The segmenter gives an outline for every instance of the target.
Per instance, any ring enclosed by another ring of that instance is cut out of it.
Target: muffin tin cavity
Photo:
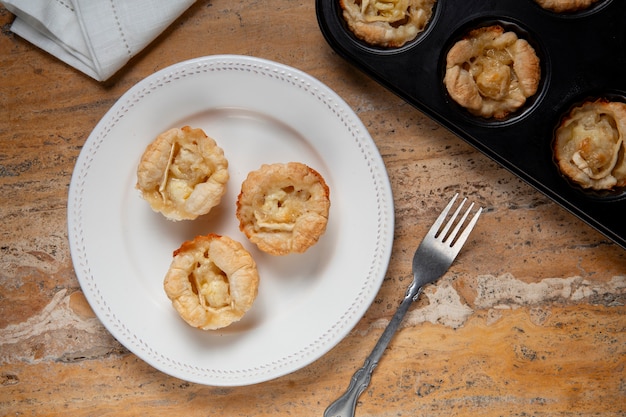
[[[589,192],[563,178],[553,158],[553,138],[560,121],[574,105],[590,98],[625,96],[626,80],[623,69],[626,65],[626,1],[600,0],[585,10],[565,13],[557,13],[543,9],[533,0],[487,0],[471,2],[464,0],[437,0],[430,21],[418,37],[399,48],[381,48],[365,44],[351,33],[343,19],[339,0],[316,0],[317,15],[320,28],[329,45],[342,57],[388,89],[431,117],[488,156],[621,245],[626,249],[626,223],[619,220],[626,209],[626,201],[623,190],[607,192]],[[529,42],[540,59],[541,79],[536,93],[520,108],[501,120],[492,120],[473,115],[452,100],[444,84],[446,56],[452,45],[471,29],[496,23]]]
[[[522,118],[527,116],[538,104],[545,93],[547,83],[546,81],[549,77],[549,57],[544,48],[533,34],[520,22],[513,21],[509,19],[499,19],[488,15],[465,23],[455,30],[447,40],[442,50],[442,54],[439,58],[439,66],[441,93],[453,111],[466,120],[467,123],[477,124],[486,127],[495,127],[517,122]],[[500,27],[506,32],[512,32],[520,39],[526,41],[532,48],[534,54],[539,61],[539,70],[537,75],[539,79],[535,92],[527,97],[523,103],[502,117],[484,117],[474,114],[455,100],[451,95],[449,90],[445,84],[445,80],[449,55],[452,48],[474,31],[490,27]]]
[[[599,102],[616,102],[626,104],[626,93],[622,91],[604,91],[591,95],[587,95],[573,99],[571,103],[566,107],[561,115],[556,120],[553,129],[553,135],[551,144],[551,148],[553,152],[553,160],[555,169],[566,183],[570,186],[575,188],[586,197],[599,200],[611,200],[622,199],[626,198],[626,187],[614,187],[610,189],[598,189],[586,188],[572,180],[569,176],[562,172],[556,154],[557,140],[556,136],[559,128],[566,120],[570,118],[574,109],[579,108],[587,104]],[[625,157],[624,152],[624,145],[621,151],[620,159]],[[626,137],[622,136],[625,141]]]
[[[567,19],[570,18],[577,18],[584,17],[590,14],[592,14],[598,11],[604,7],[613,0],[598,0],[586,6],[579,6],[578,8],[574,8],[574,7],[560,11],[555,9],[548,6],[544,7],[541,5],[539,0],[527,0],[532,2],[539,8],[547,13],[554,15],[555,17]]]
[[[435,24],[437,17],[439,8],[437,7],[440,0],[434,0],[430,17],[427,20],[423,28],[411,39],[399,46],[383,46],[368,42],[356,35],[347,22],[344,15],[344,11],[339,0],[333,0],[330,6],[332,8],[334,24],[342,27],[342,34],[357,48],[362,49],[365,53],[374,54],[392,54],[399,53],[411,48],[418,43],[424,38]],[[392,28],[401,24],[392,24]],[[351,0],[344,0],[347,2],[353,1]]]

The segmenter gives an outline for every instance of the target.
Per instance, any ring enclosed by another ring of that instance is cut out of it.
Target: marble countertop
[[[626,415],[626,251],[508,172],[425,115],[367,77],[335,54],[325,41],[317,24],[314,2],[286,1],[267,2],[200,0],[108,82],[98,83],[9,32],[13,15],[0,6],[0,217],[2,224],[0,254],[0,415],[68,415],[78,416],[191,415],[232,416],[321,415],[328,404],[346,388],[353,372],[360,366],[394,312],[411,277],[410,262],[415,245],[429,227],[442,204],[454,191],[466,195],[486,208],[465,250],[446,274],[413,305],[358,403],[357,416],[597,416]],[[73,269],[68,242],[67,217],[68,188],[76,159],[93,128],[120,96],[143,78],[176,62],[212,54],[243,54],[276,61],[303,70],[335,90],[361,118],[379,149],[390,177],[395,207],[395,234],[390,264],[383,283],[373,303],[348,336],[319,360],[291,374],[263,383],[241,387],[215,387],[186,382],[160,372],[132,354],[103,327],[86,300]]]

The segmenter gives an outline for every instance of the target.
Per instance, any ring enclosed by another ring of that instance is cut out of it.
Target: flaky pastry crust
[[[514,32],[506,32],[499,24],[471,30],[466,37],[455,44],[447,54],[446,70],[444,83],[452,99],[475,115],[490,118],[502,119],[522,106],[528,98],[536,94],[541,76],[540,63],[535,51],[526,40],[518,38]]]
[[[535,0],[537,4],[538,4],[543,8],[557,13],[572,12],[584,10],[595,4],[598,0]]]
[[[412,40],[424,29],[432,15],[432,10],[436,0],[340,0],[340,4],[343,10],[343,16],[350,30],[360,39],[371,45],[386,47],[399,47]]]
[[[253,259],[240,243],[226,236],[212,234],[205,236],[198,236],[194,240],[185,242],[174,252],[174,256],[164,281],[165,292],[180,316],[191,326],[205,330],[220,329],[240,320],[251,307],[258,293],[259,277],[256,265]]]
[[[554,148],[555,158],[562,173],[580,186],[596,190],[608,190],[618,187],[626,187],[626,161],[624,157],[626,149],[626,103],[612,102],[604,100],[598,100],[593,102],[587,102],[573,109],[563,121],[557,130],[555,136]]]
[[[236,215],[239,220],[241,230],[260,250],[273,255],[285,255],[291,253],[302,253],[317,242],[326,229],[330,205],[329,189],[323,178],[318,172],[304,164],[297,162],[283,164],[264,164],[258,170],[250,172],[242,184],[241,191],[238,197]]]
[[[226,190],[226,184],[229,178],[227,161],[222,150],[213,139],[207,136],[202,129],[187,127],[171,129],[161,134],[146,148],[138,167],[136,188],[140,191],[143,198],[149,203],[153,210],[161,213],[170,220],[191,220],[207,213],[219,203]]]

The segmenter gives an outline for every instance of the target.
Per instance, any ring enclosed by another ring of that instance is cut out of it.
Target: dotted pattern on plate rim
[[[157,78],[135,92],[122,103],[106,125],[99,128],[97,137],[83,149],[85,156],[80,167],[77,167],[76,188],[73,201],[73,214],[76,221],[71,225],[74,238],[77,257],[75,261],[77,270],[83,278],[81,282],[93,296],[91,300],[96,303],[96,309],[102,311],[117,334],[121,334],[128,343],[132,344],[134,352],[143,352],[150,360],[149,362],[161,364],[194,378],[189,379],[201,380],[207,377],[236,383],[238,378],[265,375],[276,369],[288,367],[302,358],[310,356],[324,345],[324,341],[333,337],[345,328],[346,322],[356,314],[356,308],[367,294],[372,293],[373,279],[386,265],[385,248],[381,247],[382,238],[387,228],[387,206],[386,195],[381,192],[383,187],[383,177],[378,164],[374,163],[375,153],[368,142],[364,141],[361,130],[353,118],[329,92],[311,84],[307,77],[300,75],[297,71],[259,60],[252,62],[234,57],[210,61],[195,60],[174,69]],[[281,81],[303,90],[310,94],[325,105],[343,124],[352,137],[366,161],[376,189],[377,214],[375,255],[372,259],[361,289],[349,308],[327,331],[311,344],[299,351],[278,360],[249,369],[230,371],[218,370],[190,365],[163,355],[151,347],[149,343],[138,337],[120,320],[107,304],[98,287],[97,280],[93,275],[86,254],[83,230],[83,192],[90,166],[99,150],[100,146],[106,139],[112,129],[126,114],[145,97],[160,88],[181,79],[220,71],[236,71],[249,72]]]

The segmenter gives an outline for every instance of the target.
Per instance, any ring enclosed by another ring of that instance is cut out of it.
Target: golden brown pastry
[[[164,281],[164,289],[173,306],[184,320],[191,326],[205,330],[223,328],[241,319],[251,307],[258,293],[259,277],[256,265],[253,259],[240,243],[228,237],[211,234],[206,236],[198,236],[194,240],[185,242],[174,253],[174,257]]]
[[[583,10],[588,8],[599,0],[535,0],[542,8],[558,13],[573,12]]]
[[[506,32],[499,24],[470,31],[465,38],[456,43],[447,54],[446,70],[444,83],[452,99],[475,115],[490,118],[502,119],[522,106],[526,100],[537,92],[541,74],[540,63],[535,51],[527,41],[519,38],[513,31]]]
[[[238,198],[236,215],[239,220],[241,231],[264,252],[274,255],[284,255],[295,252],[301,253],[317,242],[320,236],[325,232],[330,208],[329,189],[323,178],[318,172],[304,164],[295,162],[284,164],[266,164],[261,166],[259,170],[251,172],[244,181]]]
[[[399,47],[412,40],[424,29],[431,17],[435,0],[340,0],[340,4],[343,10],[343,16],[351,31],[360,39],[371,45],[387,47]]]
[[[199,128],[194,129],[186,126],[180,129],[174,128],[160,134],[146,149],[138,166],[136,187],[140,190],[142,196],[156,212],[160,212],[170,220],[191,220],[208,212],[219,203],[226,190],[226,184],[229,178],[228,163],[221,148]]]
[[[624,158],[626,130],[626,104],[619,102],[611,102],[604,100],[599,100],[594,102],[587,102],[573,109],[560,125],[556,132],[554,146],[555,157],[561,172],[569,178],[583,187],[598,190],[608,190],[618,187],[626,187],[626,162]]]

